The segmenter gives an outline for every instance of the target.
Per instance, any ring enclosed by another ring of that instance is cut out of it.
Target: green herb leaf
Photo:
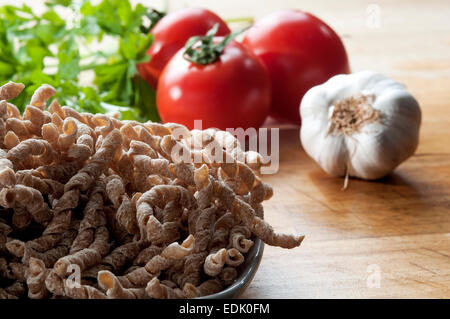
[[[146,62],[150,59],[146,52],[153,40],[152,34],[141,32],[144,20],[149,18],[149,12],[162,17],[163,14],[139,4],[133,7],[129,0],[103,0],[95,4],[88,0],[46,0],[45,9],[41,14],[34,13],[31,8],[25,5],[18,7],[6,5],[0,7],[0,85],[12,80],[24,83],[26,87],[23,93],[11,102],[22,108],[28,103],[35,89],[46,82],[57,89],[56,97],[61,104],[73,107],[82,112],[100,113],[115,111],[121,112],[121,119],[158,120],[155,101],[155,91],[138,75],[137,64]],[[85,83],[83,75],[87,72],[94,72],[93,84]],[[60,7],[71,11],[69,21],[58,14]],[[91,46],[98,47],[100,51],[92,51]]]

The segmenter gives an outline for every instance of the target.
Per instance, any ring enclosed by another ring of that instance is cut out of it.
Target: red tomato
[[[300,124],[299,105],[304,94],[312,87],[322,83],[337,74],[350,72],[346,51],[338,35],[327,25],[323,21],[312,15],[298,10],[285,10],[273,13],[260,20],[246,32],[243,42],[258,56],[263,60],[268,69],[272,85],[272,103],[270,113],[275,118],[293,123]]]
[[[183,47],[188,39],[193,36],[200,35],[205,35],[216,23],[220,23],[217,35],[226,35],[230,33],[230,30],[224,21],[214,13],[208,10],[199,8],[188,8],[171,13],[161,19],[152,30],[154,37],[154,41],[146,53],[150,56],[150,62],[138,64],[138,70],[142,78],[148,82],[152,87],[156,88],[158,79],[164,67],[170,59],[179,49]]]
[[[225,48],[217,61],[206,65],[200,65],[190,62],[183,57],[184,49],[180,50],[168,63],[160,77],[157,90],[157,109],[163,121],[180,123],[192,129],[194,125],[194,120],[202,120],[202,129],[213,127],[224,130],[228,128],[239,128],[260,127],[268,115],[271,98],[271,89],[269,75],[261,60],[243,45],[235,41],[231,41]]]

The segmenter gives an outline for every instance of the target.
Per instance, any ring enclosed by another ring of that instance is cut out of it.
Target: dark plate
[[[253,246],[247,254],[246,254],[244,263],[240,267],[240,274],[234,283],[225,289],[218,293],[198,298],[199,299],[223,299],[238,298],[245,290],[251,282],[254,277],[259,266],[263,255],[264,248],[264,244],[258,237],[255,241]]]

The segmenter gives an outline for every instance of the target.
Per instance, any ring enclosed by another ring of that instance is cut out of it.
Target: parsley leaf
[[[149,120],[158,121],[159,117],[156,109],[155,92],[139,75],[136,65],[150,60],[146,52],[153,40],[152,34],[143,27],[145,21],[154,10],[139,4],[133,7],[128,0],[104,0],[95,5],[88,0],[46,0],[44,13],[38,14],[33,12],[31,8],[25,5],[18,7],[7,5],[0,7],[0,85],[10,81],[23,82],[26,87],[23,93],[11,102],[22,108],[29,102],[35,89],[46,82],[57,89],[56,97],[61,104],[70,106],[80,111],[93,113],[120,112],[122,119]],[[60,9],[69,10],[69,19],[59,15]],[[94,76],[91,81],[85,82],[89,74]]]

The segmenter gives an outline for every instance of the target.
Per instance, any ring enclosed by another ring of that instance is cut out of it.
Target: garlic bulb
[[[301,141],[305,151],[328,173],[335,176],[351,176],[366,179],[378,179],[388,174],[401,163],[414,154],[418,144],[421,115],[421,111],[417,101],[406,89],[404,85],[385,76],[371,71],[366,71],[358,73],[335,76],[326,82],[309,90],[302,100],[300,108],[302,123],[300,134]]]

